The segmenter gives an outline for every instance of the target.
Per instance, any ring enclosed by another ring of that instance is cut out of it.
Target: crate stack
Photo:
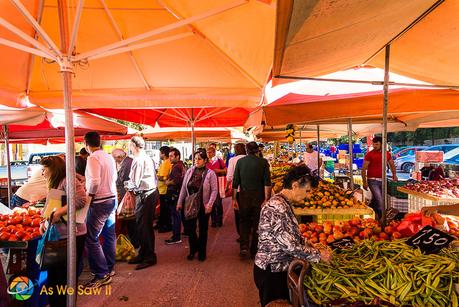
[[[402,187],[406,185],[408,183],[405,181],[397,181],[397,182],[390,180],[388,180],[388,188],[387,188],[390,207],[396,209],[402,213],[407,213],[408,211],[409,204],[408,199],[408,195],[405,193],[398,191],[398,187]]]

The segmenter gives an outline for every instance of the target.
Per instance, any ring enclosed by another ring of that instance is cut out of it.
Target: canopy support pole
[[[72,95],[72,81],[71,83],[72,73],[71,54],[65,54],[69,47],[69,38],[68,21],[66,0],[58,0],[59,29],[62,53],[64,54],[58,63],[60,64],[60,71],[62,75],[63,85],[63,92],[65,116],[65,129],[66,151],[66,175],[67,195],[68,217],[68,223],[67,227],[68,231],[67,260],[67,283],[69,288],[76,289],[77,284],[76,273],[76,220],[75,198],[76,194],[75,181],[75,160],[73,116],[71,101]],[[67,306],[73,307],[76,306],[76,292],[72,295],[67,295]]]
[[[317,125],[317,144],[318,160],[318,167],[317,171],[319,176],[320,176],[320,166],[321,168],[320,161],[320,125]]]
[[[192,140],[192,164],[194,160],[194,154],[196,145],[195,128],[194,110],[192,107],[191,112],[191,117],[190,121],[191,127],[192,136],[191,134]]]
[[[385,49],[385,55],[384,84],[383,89],[384,93],[383,108],[383,122],[382,145],[382,192],[384,203],[383,220],[385,220],[385,213],[388,208],[387,189],[387,129],[388,101],[389,79],[389,73],[390,51],[390,45],[387,45]]]
[[[349,160],[350,158],[349,165],[349,169],[350,185],[350,189],[353,190],[354,190],[354,186],[353,167],[353,142],[352,135],[353,137],[352,124],[352,120],[350,117],[348,120],[348,134],[349,154]]]
[[[9,142],[8,129],[8,125],[4,125],[4,130],[5,148],[6,154],[7,174],[7,179],[8,199],[8,207],[11,208],[12,190],[11,188],[12,184],[12,179],[11,168],[10,157]]]

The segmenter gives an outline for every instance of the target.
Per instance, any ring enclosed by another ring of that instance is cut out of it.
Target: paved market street
[[[102,293],[96,296],[79,296],[77,305],[82,307],[89,306],[193,306],[258,306],[258,293],[253,281],[252,273],[253,261],[241,261],[238,254],[239,250],[234,222],[234,216],[229,197],[224,202],[224,226],[220,228],[209,228],[209,238],[206,262],[189,261],[185,258],[188,254],[188,241],[185,237],[182,244],[168,246],[164,244],[164,239],[169,237],[170,233],[157,235],[156,247],[158,258],[158,265],[139,271],[133,271],[134,265],[129,265],[123,262],[117,264],[110,295],[105,294],[106,289],[102,287]],[[84,272],[80,281],[85,281],[91,278],[88,273]]]

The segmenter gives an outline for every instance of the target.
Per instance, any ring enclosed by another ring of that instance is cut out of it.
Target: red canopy
[[[157,109],[84,109],[88,112],[104,116],[147,125],[155,126],[157,122],[160,127],[185,127],[190,126],[191,119],[194,119],[196,127],[232,127],[243,126],[248,117],[251,109],[241,108],[227,108],[211,107],[209,108],[179,108]]]

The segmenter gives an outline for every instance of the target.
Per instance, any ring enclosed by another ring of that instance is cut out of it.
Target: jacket
[[[207,169],[207,173],[204,181],[202,190],[203,194],[202,198],[204,205],[209,204],[213,205],[217,197],[218,191],[218,182],[216,174],[212,170]],[[187,186],[196,167],[194,166],[186,172],[180,192],[179,198],[178,200],[178,204],[183,206],[185,199],[189,195]]]

